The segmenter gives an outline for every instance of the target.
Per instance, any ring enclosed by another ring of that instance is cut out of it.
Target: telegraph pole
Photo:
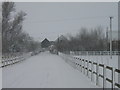
[[[108,42],[108,26],[106,29],[106,51],[110,50],[109,49]]]
[[[110,16],[110,56],[112,60],[112,21],[113,17]]]

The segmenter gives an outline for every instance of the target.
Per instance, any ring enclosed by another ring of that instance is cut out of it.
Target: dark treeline
[[[56,45],[58,50],[61,51],[105,51],[109,50],[109,42],[105,35],[105,32],[104,32],[102,27],[96,27],[98,28],[90,29],[90,30],[85,28],[81,28],[81,29],[76,36],[69,35],[69,37],[65,37],[64,35],[64,39],[61,40],[60,38],[58,39]],[[116,47],[117,46],[113,45],[113,46],[114,51]]]
[[[33,38],[28,35],[30,34],[25,33],[22,29],[22,24],[24,20],[26,15],[28,15],[25,12],[21,11],[17,13],[15,9],[15,3],[13,2],[3,2],[2,5],[2,53],[18,52],[27,52],[32,51],[38,48],[39,47],[39,43],[33,40]]]
[[[104,32],[103,34],[103,29],[100,27],[97,28],[89,30],[85,29],[87,28],[82,28],[78,34],[79,35],[77,35],[74,37],[70,37],[70,43],[69,41],[70,48],[74,47],[75,48],[71,49],[72,51],[76,50],[87,51],[93,51],[106,50],[106,40]]]

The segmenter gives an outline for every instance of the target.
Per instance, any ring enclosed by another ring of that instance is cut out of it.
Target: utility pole
[[[59,50],[59,34],[58,36],[57,47],[58,52]]]
[[[108,26],[106,29],[106,51],[110,50],[109,49],[108,42]]]
[[[112,60],[112,21],[113,17],[110,16],[110,57]]]

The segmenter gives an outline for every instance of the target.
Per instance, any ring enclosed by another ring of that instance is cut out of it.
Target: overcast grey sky
[[[110,2],[112,3],[106,2],[101,3],[99,2],[90,2],[86,3],[82,2],[74,2],[76,3],[70,2],[65,3],[59,2],[61,3],[49,2],[45,3],[41,2],[36,2],[32,3],[28,2],[17,2],[16,5],[17,11],[19,11],[21,10],[26,12],[27,14],[26,18],[23,25],[23,30],[27,32],[33,37],[38,40],[39,39],[40,41],[44,39],[44,38],[48,38],[50,40],[54,40],[59,36],[63,34],[64,35],[66,35],[68,33],[76,34],[80,29],[82,27],[90,28],[94,28],[98,26],[102,26],[104,29],[105,31],[106,27],[109,27],[109,16],[113,16],[114,17],[113,22],[113,30],[117,30],[118,28],[118,20],[117,22],[118,14],[118,6],[117,2]]]

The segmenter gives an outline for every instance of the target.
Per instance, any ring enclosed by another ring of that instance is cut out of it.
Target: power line
[[[97,16],[95,17],[87,17],[73,18],[69,18],[57,19],[45,20],[41,20],[38,18],[39,21],[35,21],[29,22],[27,23],[44,23],[57,22],[70,21],[82,21],[80,20],[84,21],[83,20],[96,19],[106,19],[104,18],[108,19],[108,17],[106,16]]]

